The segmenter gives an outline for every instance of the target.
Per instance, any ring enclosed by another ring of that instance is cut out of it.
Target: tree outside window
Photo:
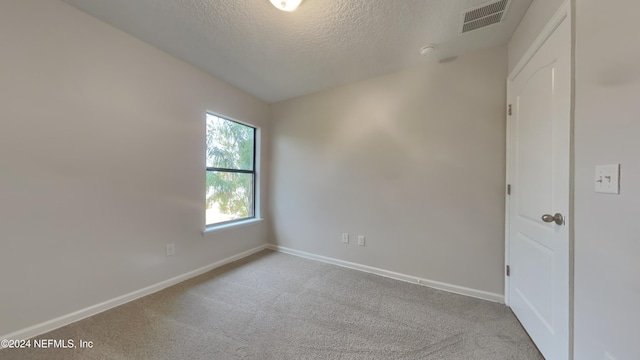
[[[211,225],[255,217],[255,149],[256,129],[246,125],[207,113],[206,124],[206,143],[207,147],[206,160],[207,171],[206,176],[206,224]]]

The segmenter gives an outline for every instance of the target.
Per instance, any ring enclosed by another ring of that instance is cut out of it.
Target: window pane
[[[254,174],[224,172],[216,171],[207,171],[206,188],[206,225],[239,219],[254,217],[253,193],[254,189]]]
[[[242,170],[253,170],[255,129],[250,127],[209,114],[207,114],[206,129],[206,140],[207,146],[206,167],[212,167]]]

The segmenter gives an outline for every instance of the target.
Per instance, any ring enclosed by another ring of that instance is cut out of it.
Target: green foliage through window
[[[207,147],[206,160],[207,171],[206,182],[206,193],[207,225],[254,216],[255,152],[255,128],[209,114],[207,114],[206,131],[206,143]]]

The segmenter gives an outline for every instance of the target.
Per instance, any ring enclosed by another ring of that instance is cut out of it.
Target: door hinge
[[[506,265],[506,276],[510,276],[510,266],[508,265]]]
[[[508,106],[508,115],[511,116],[512,114],[512,106],[510,103]]]
[[[507,195],[511,195],[511,184],[508,184],[507,187]]]

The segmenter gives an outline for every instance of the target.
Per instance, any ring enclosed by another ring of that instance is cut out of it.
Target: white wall
[[[204,113],[208,110],[264,127],[268,117],[268,105],[59,1],[41,0],[1,0],[0,5],[0,223],[0,335],[19,330],[150,285],[266,243],[265,223],[203,237],[201,233],[204,223]],[[167,259],[164,254],[165,243],[176,242],[176,255]]]
[[[640,160],[640,124],[638,103],[640,98],[640,44],[638,40],[637,15],[640,11],[640,3],[634,0],[601,1],[597,0],[576,0],[576,96],[575,133],[575,360],[602,360],[606,350],[617,360],[640,359],[638,340],[640,333]],[[595,165],[621,163],[621,194],[617,196],[594,193],[594,169]]]
[[[508,45],[509,61],[509,71],[510,73],[547,23],[564,2],[566,0],[533,0],[530,6],[518,27],[514,33]]]
[[[503,294],[504,227],[505,99],[507,67],[507,47],[498,47],[458,58],[450,63],[427,63],[419,67],[275,104],[271,108],[272,174],[270,192],[273,232],[272,242],[285,247],[492,293]],[[351,243],[345,246],[340,239],[342,232],[351,233]],[[366,235],[366,247],[358,247],[356,239],[357,234]]]

